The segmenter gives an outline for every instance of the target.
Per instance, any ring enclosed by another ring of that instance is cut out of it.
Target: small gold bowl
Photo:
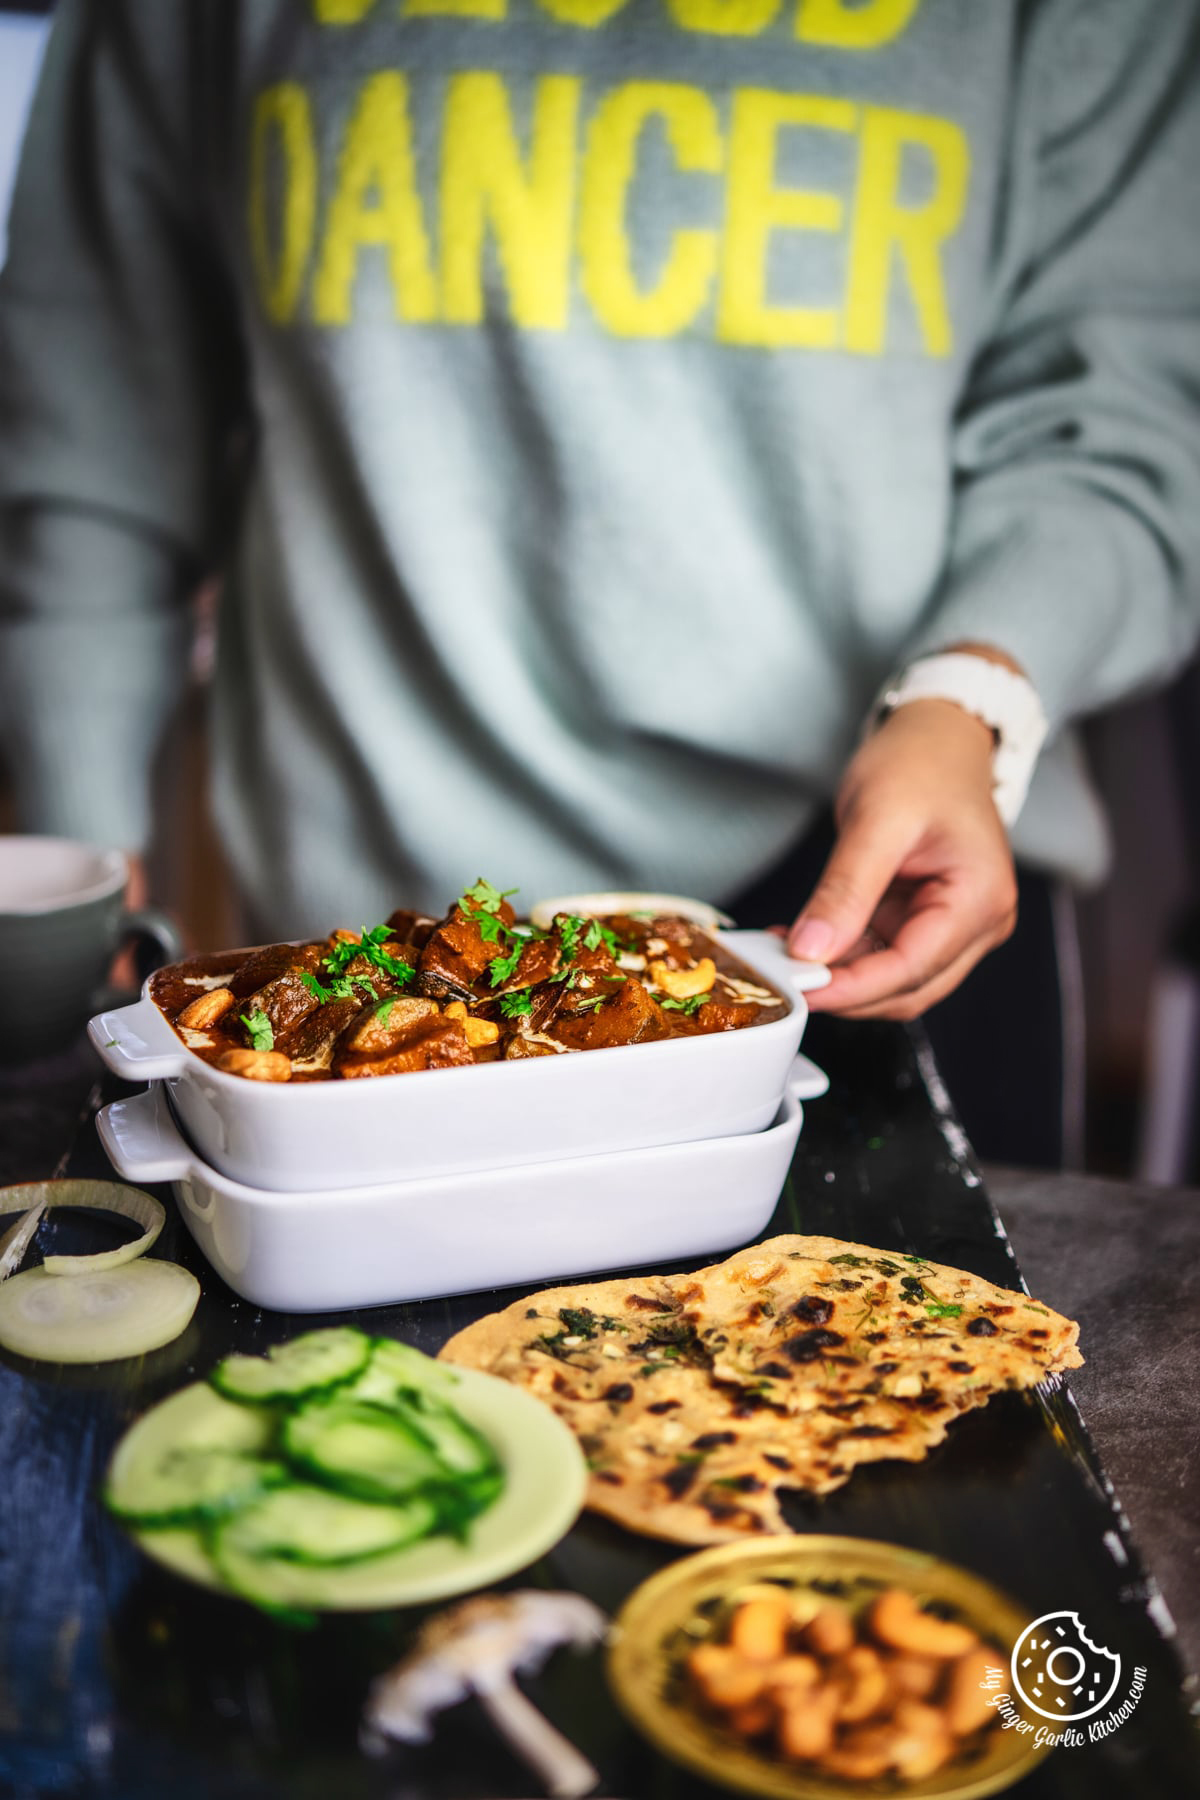
[[[642,1584],[629,1598],[617,1617],[608,1655],[608,1680],[628,1720],[667,1756],[702,1775],[744,1792],[785,1800],[844,1800],[856,1793],[904,1796],[908,1800],[978,1800],[1012,1786],[1049,1752],[1031,1736],[995,1725],[951,1762],[924,1780],[851,1782],[778,1759],[726,1729],[689,1696],[683,1669],[688,1652],[706,1637],[745,1588],[759,1582],[784,1583],[814,1608],[833,1598],[857,1614],[885,1587],[905,1587],[922,1603],[935,1601],[996,1648],[996,1663],[1007,1673],[1011,1647],[1029,1622],[1024,1610],[1005,1594],[956,1565],[888,1543],[833,1536],[808,1535],[724,1546],[680,1559]]]

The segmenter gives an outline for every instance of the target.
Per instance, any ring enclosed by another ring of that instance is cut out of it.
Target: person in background
[[[961,1002],[994,1088],[997,1019],[1017,1012],[1033,1047],[1057,1032],[1048,874],[1096,879],[1107,849],[1068,723],[1166,675],[1190,653],[1200,614],[1200,237],[1195,228],[1200,12],[1187,0],[438,0],[62,0],[27,137],[0,297],[0,703],[4,743],[25,827],[145,847],[150,761],[181,683],[189,596],[207,571],[225,575],[212,712],[216,818],[252,918],[275,938],[383,916],[399,901],[440,907],[480,871],[527,894],[646,885],[730,902],[748,922],[789,921],[792,950],[837,965],[816,1005],[852,1018],[910,1018],[943,1000],[1013,928],[1023,859],[1029,943],[984,996],[982,970]]]

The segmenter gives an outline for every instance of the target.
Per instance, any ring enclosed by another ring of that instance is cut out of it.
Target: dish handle
[[[817,990],[828,985],[832,978],[830,969],[821,963],[798,960],[788,953],[785,940],[768,931],[735,929],[721,932],[720,937],[735,953],[754,965],[759,971],[785,988],[801,993]]]
[[[153,1184],[182,1179],[192,1171],[193,1158],[171,1115],[165,1089],[159,1084],[138,1095],[111,1103],[97,1114],[97,1131],[104,1149],[115,1170],[128,1181]]]
[[[790,1068],[785,1085],[786,1092],[797,1101],[805,1101],[818,1098],[828,1091],[830,1084],[827,1074],[803,1054],[797,1054]]]
[[[107,1067],[118,1076],[129,1081],[152,1081],[175,1077],[183,1073],[185,1050],[153,1000],[142,998],[134,1004],[99,1013],[89,1022],[88,1033],[91,1043]]]

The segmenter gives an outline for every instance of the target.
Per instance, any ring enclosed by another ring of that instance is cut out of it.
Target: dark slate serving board
[[[205,1297],[185,1338],[139,1363],[79,1372],[0,1363],[0,1462],[5,1486],[0,1528],[0,1794],[21,1800],[49,1795],[114,1800],[462,1800],[500,1800],[537,1791],[470,1703],[445,1716],[433,1746],[371,1761],[356,1748],[356,1719],[369,1680],[399,1657],[420,1614],[325,1619],[310,1633],[291,1630],[164,1574],[139,1555],[98,1507],[94,1492],[115,1438],[149,1404],[205,1371],[232,1347],[253,1352],[323,1320],[262,1313],[233,1296],[201,1261],[172,1208],[160,1252],[196,1269]],[[1068,1392],[1003,1397],[958,1424],[926,1464],[867,1467],[825,1500],[796,1499],[790,1515],[796,1528],[883,1538],[950,1557],[1005,1588],[1034,1615],[1074,1609],[1095,1639],[1148,1672],[1133,1718],[1098,1746],[1057,1751],[1017,1789],[1023,1800],[1183,1800],[1200,1793],[1200,1757],[1175,1655],[1156,1627],[1153,1595]],[[1000,1284],[1016,1284],[1017,1267],[920,1042],[891,1027],[850,1027],[820,1019],[807,1045],[834,1077],[830,1097],[811,1106],[788,1186],[769,1230],[832,1234],[965,1267]],[[720,1792],[658,1757],[625,1725],[607,1693],[599,1657],[560,1654],[529,1690],[602,1771],[600,1794],[632,1800],[706,1800]],[[588,1517],[519,1583],[580,1589],[610,1611],[673,1552]],[[465,1323],[514,1297],[504,1292],[371,1311],[370,1324],[432,1351]],[[46,1125],[25,1120],[22,1167],[0,1155],[8,1180],[48,1175],[59,1157]],[[83,1127],[62,1173],[103,1174],[107,1169],[90,1125]],[[81,1247],[86,1226],[61,1218],[43,1232],[61,1247]]]

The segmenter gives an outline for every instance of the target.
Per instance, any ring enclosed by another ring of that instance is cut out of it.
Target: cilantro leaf
[[[363,927],[359,941],[352,939],[339,941],[326,955],[321,964],[336,978],[340,977],[348,966],[361,956],[371,964],[387,974],[401,986],[406,985],[416,973],[412,965],[384,950],[382,946],[391,939],[392,933],[386,923],[373,928]],[[352,977],[361,982],[363,977]],[[343,994],[335,997],[348,997]]]
[[[561,915],[557,922],[564,964],[569,964],[577,956],[579,940],[586,922],[580,915]]]
[[[376,1019],[381,1027],[386,1028],[391,1013],[395,1003],[394,998],[389,998],[380,1005],[376,1013]]]
[[[323,986],[315,974],[308,971],[301,971],[300,978],[303,983],[320,1003],[324,1004],[333,997],[329,989]]]
[[[473,886],[465,891],[458,903],[464,912],[470,912],[469,902],[473,902],[476,909],[490,915],[499,915],[502,902],[517,892],[517,888],[501,891],[481,877]]]
[[[494,989],[513,977],[525,946],[525,939],[518,937],[507,954],[493,958],[489,965],[490,975],[490,984]]]
[[[659,1001],[659,1005],[665,1010],[676,1010],[688,1016],[692,1016],[711,999],[711,992],[682,999],[668,997]]]
[[[585,948],[595,950],[603,943],[613,957],[617,958],[626,947],[610,928],[602,924],[599,920],[594,919],[589,922],[583,941]]]
[[[959,1318],[964,1310],[961,1304],[932,1301],[925,1305],[926,1314],[931,1318]]]
[[[269,1019],[264,1012],[258,1010],[249,1015],[239,1015],[240,1021],[245,1027],[250,1038],[252,1047],[255,1051],[268,1052],[274,1049],[274,1033]]]
[[[533,998],[532,989],[527,988],[501,996],[499,1004],[502,1014],[507,1018],[527,1016],[533,1012]]]

